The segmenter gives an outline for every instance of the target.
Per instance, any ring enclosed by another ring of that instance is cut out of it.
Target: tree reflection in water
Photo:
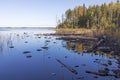
[[[89,50],[92,46],[82,43],[76,42],[66,41],[66,46],[63,46],[67,49],[73,51],[78,54],[84,54],[86,50]],[[92,52],[87,54],[91,54],[91,57],[93,55],[106,56],[109,58],[119,57],[117,56],[109,53],[105,53],[99,50],[98,50],[94,53]]]

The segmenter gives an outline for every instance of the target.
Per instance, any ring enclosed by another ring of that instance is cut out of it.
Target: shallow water
[[[82,45],[82,44],[67,42],[63,40],[57,40],[58,36],[44,36],[40,34],[47,33],[53,33],[56,31],[45,29],[22,29],[18,30],[14,29],[11,29],[7,30],[1,30],[0,33],[0,80],[119,80],[120,78],[116,78],[112,76],[98,76],[95,79],[96,75],[92,74],[89,74],[84,71],[88,70],[93,71],[97,72],[97,71],[105,68],[109,68],[109,70],[115,69],[119,69],[118,66],[117,62],[118,62],[116,58],[120,58],[118,57],[114,57],[114,56],[99,52],[97,53],[83,53],[83,50],[85,50],[87,46]],[[77,71],[78,75],[73,73],[67,68],[56,60],[60,60],[63,64],[72,68]],[[111,61],[112,63],[111,65],[105,66],[102,64],[108,64],[108,61]],[[77,45],[79,47],[74,47],[73,49],[73,45]],[[109,73],[113,74],[111,70]]]

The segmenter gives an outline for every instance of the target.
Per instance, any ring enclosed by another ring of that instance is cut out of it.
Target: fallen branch
[[[86,51],[88,52],[95,52],[101,44],[105,41],[106,37],[107,36],[104,36],[94,45],[93,46],[90,50]]]
[[[70,71],[75,74],[78,74],[78,72],[74,69],[69,66],[66,65],[60,61],[61,60],[56,59],[58,63],[59,62],[61,64]]]
[[[86,71],[86,73],[97,75],[102,76],[116,76],[112,74],[109,74],[105,72],[104,73],[98,72]]]

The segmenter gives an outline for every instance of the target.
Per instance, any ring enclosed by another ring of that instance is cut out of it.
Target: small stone
[[[47,57],[50,59],[52,57]]]
[[[57,42],[52,42],[55,44]]]
[[[46,42],[50,42],[50,40],[46,40]]]
[[[120,69],[115,69],[117,70],[112,70],[112,71],[115,75],[116,78],[120,78]]]
[[[111,71],[107,68],[104,68],[105,71]]]
[[[86,66],[86,64],[82,64],[82,66]]]
[[[84,79],[84,77],[82,76],[80,76],[76,79]]]
[[[75,67],[79,67],[77,64]]]
[[[14,46],[10,46],[9,48],[14,48]]]
[[[109,59],[108,61],[108,64],[111,65],[112,65],[112,63]]]
[[[25,51],[22,53],[26,54],[31,52],[30,51]]]
[[[43,51],[41,49],[37,49],[37,51]]]
[[[27,55],[26,58],[31,58],[32,56],[31,55]]]
[[[98,78],[98,76],[94,76],[94,78]]]
[[[91,73],[91,71],[84,71],[87,73]]]
[[[25,43],[28,43],[28,41],[25,41]]]
[[[109,65],[107,64],[102,64],[102,65],[107,67]]]
[[[120,65],[118,65],[118,68],[120,68]]]
[[[40,48],[45,49],[47,50],[49,48],[45,46]]]
[[[96,59],[94,60],[98,60],[100,59]]]
[[[98,72],[102,74],[102,73],[107,75],[109,72],[108,70],[98,70]]]
[[[43,37],[46,38],[48,37]]]
[[[66,55],[65,58],[68,58]]]

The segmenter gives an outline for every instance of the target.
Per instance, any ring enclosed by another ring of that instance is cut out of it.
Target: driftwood
[[[104,36],[94,45],[93,46],[90,50],[86,51],[88,52],[95,52],[100,45],[104,42],[106,37]]]
[[[74,69],[69,66],[68,66],[62,62],[60,60],[56,59],[58,63],[59,62],[61,64],[70,71],[75,74],[78,74],[78,72]]]
[[[104,72],[98,72],[86,71],[86,73],[97,75],[102,76],[115,76],[115,75]]]
[[[94,45],[92,49],[96,49],[102,42],[103,44],[104,39],[102,39],[98,41],[96,45]]]

